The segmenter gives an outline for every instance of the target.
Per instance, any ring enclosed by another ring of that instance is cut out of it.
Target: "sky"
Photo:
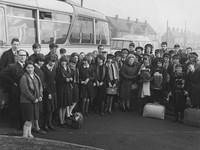
[[[200,33],[200,0],[83,0],[84,4],[84,7],[94,9],[103,13],[107,16],[114,16],[118,14],[120,18],[126,18],[130,17],[133,21],[134,20],[138,17],[139,21],[143,21],[147,20],[147,21],[155,30],[158,34],[162,34],[166,31],[167,27],[167,20],[170,27],[173,27],[181,29],[185,29],[185,25],[187,30],[187,31],[191,31],[193,32]]]

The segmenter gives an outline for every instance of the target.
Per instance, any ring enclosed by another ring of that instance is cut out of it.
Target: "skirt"
[[[28,103],[21,103],[21,109],[22,117],[23,121],[31,121],[35,120],[34,109],[34,104]]]

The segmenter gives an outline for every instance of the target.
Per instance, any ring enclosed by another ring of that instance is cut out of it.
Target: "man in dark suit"
[[[8,50],[3,53],[0,60],[0,70],[4,69],[5,68],[10,64],[15,63],[15,58],[17,54],[17,52],[19,45],[19,39],[15,38],[13,38],[11,42],[12,47]]]
[[[0,73],[0,78],[2,82],[6,85],[8,85],[8,92],[9,98],[8,103],[9,119],[12,127],[19,129],[22,122],[20,122],[20,92],[19,83],[20,79],[24,73],[24,65],[27,57],[27,53],[25,50],[21,50],[21,49],[17,51],[17,62],[13,64],[8,65],[8,67],[4,68]]]

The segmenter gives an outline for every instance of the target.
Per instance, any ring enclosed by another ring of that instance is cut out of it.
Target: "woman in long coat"
[[[64,123],[66,111],[67,111],[67,116],[69,117],[70,115],[69,110],[69,106],[73,105],[72,104],[72,83],[73,79],[72,72],[68,65],[68,61],[65,55],[60,58],[60,63],[58,68],[57,71],[57,76],[56,74],[57,82],[57,94],[58,104],[59,112],[60,124],[63,125]]]
[[[56,75],[56,69],[55,65],[57,60],[57,56],[55,55],[50,55],[46,58],[46,62],[47,62],[42,68],[44,75],[44,99],[43,103],[44,113],[44,128],[47,132],[50,128],[50,130],[55,130],[55,129],[52,124],[52,122],[53,112],[57,109],[57,105],[56,88],[56,79],[55,81]]]
[[[37,120],[39,120],[39,110],[37,109],[38,105],[38,102],[42,101],[43,94],[43,90],[41,81],[38,75],[34,73],[34,65],[32,61],[30,61],[25,64],[25,70],[26,70],[20,81],[20,90],[21,92],[20,97],[21,109],[23,121],[25,121],[23,128],[23,137],[26,137],[33,138],[33,136],[31,132],[32,126],[32,121]]]
[[[133,54],[129,54],[128,58],[127,59],[122,67],[120,71],[120,77],[121,81],[120,90],[120,97],[122,101],[122,107],[123,111],[125,111],[127,106],[127,109],[131,109],[130,108],[131,92],[133,89],[134,91],[137,86],[137,81],[139,68],[139,64],[137,63],[135,63],[135,56]]]

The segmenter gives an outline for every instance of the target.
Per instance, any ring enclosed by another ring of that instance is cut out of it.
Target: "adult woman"
[[[130,109],[130,103],[131,95],[131,91],[136,88],[137,83],[137,79],[139,67],[139,64],[137,63],[135,63],[135,56],[133,54],[129,54],[128,58],[127,59],[121,69],[120,74],[121,83],[120,90],[120,97],[122,101],[122,108],[124,112],[127,109],[125,108]]]
[[[38,102],[41,101],[42,101],[43,93],[42,95],[43,91],[42,84],[39,77],[34,72],[34,65],[32,61],[28,61],[25,65],[25,72],[20,81],[20,92],[21,90],[20,100],[22,113],[22,117],[25,122],[23,128],[23,137],[28,137],[33,138],[33,136],[31,132],[32,125],[32,121],[35,120],[39,120],[39,115]]]
[[[71,70],[68,65],[68,61],[66,57],[67,56],[64,56],[60,58],[60,62],[59,66],[57,70],[57,76],[56,74],[57,82],[57,93],[58,103],[59,113],[60,123],[61,127],[64,123],[64,122],[66,111],[67,109],[67,115],[69,118],[70,114],[69,111],[69,106],[73,105],[72,104],[72,82],[73,80]]]

